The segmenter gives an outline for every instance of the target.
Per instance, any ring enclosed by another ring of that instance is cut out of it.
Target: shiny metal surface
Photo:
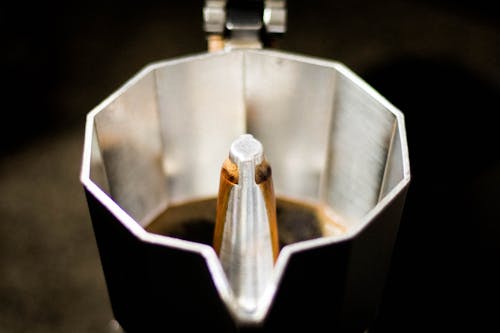
[[[271,229],[264,195],[256,180],[256,167],[264,160],[262,144],[250,135],[242,135],[231,144],[229,158],[238,167],[238,183],[233,185],[229,193],[227,208],[225,212],[225,221],[222,233],[222,239],[219,256],[225,273],[235,295],[236,300],[243,313],[252,313],[256,310],[261,297],[265,290],[272,281],[274,261],[274,254],[271,233]],[[219,197],[219,201],[225,199]]]
[[[245,122],[244,87],[242,65],[243,53],[222,53],[214,57],[207,56],[195,57],[160,65],[154,73],[158,89],[154,98],[158,105],[159,122],[156,126],[161,132],[162,160],[164,178],[162,186],[166,189],[168,201],[174,203],[216,195],[218,186],[218,177],[221,163],[227,156],[227,149],[235,138],[245,132]]]
[[[205,32],[210,33],[217,33],[222,34],[224,31],[226,19],[226,12],[225,10],[226,0],[207,0],[203,9],[204,28]]]
[[[265,0],[265,6],[263,16],[264,23],[266,27],[266,31],[270,33],[285,33],[286,31],[287,13],[285,0]]]
[[[315,201],[319,199],[319,193],[321,176],[325,167],[330,129],[330,120],[332,116],[337,73],[334,68],[307,63],[288,55],[268,51],[264,53],[254,52],[246,54],[244,62],[245,70],[245,95],[248,132],[254,134],[266,148],[266,155],[273,168],[276,193],[290,198]],[[286,141],[286,149],[282,146]]]
[[[207,0],[204,5],[203,12],[204,30],[207,34],[208,44],[209,51],[224,49],[229,50],[243,48],[251,48],[258,49],[262,48],[263,42],[267,42],[270,37],[285,33],[286,31],[287,12],[285,0],[237,1],[215,0]]]
[[[129,82],[126,88],[126,93],[121,94],[106,105],[106,111],[96,114],[94,121],[95,132],[102,159],[102,166],[97,163],[91,170],[104,168],[108,183],[109,192],[116,202],[126,208],[128,214],[141,223],[146,219],[150,213],[156,211],[167,199],[167,192],[164,185],[165,179],[161,163],[162,157],[158,111],[158,102],[156,96],[156,85],[154,72],[144,73],[140,80]],[[99,179],[102,186],[106,187],[103,179]],[[99,155],[97,148],[93,154]]]
[[[245,323],[264,325],[269,328],[310,326],[365,330],[374,314],[382,291],[410,175],[403,114],[344,66],[339,63],[279,52],[242,50],[195,56],[157,63],[147,67],[92,111],[88,117],[81,179],[86,189],[92,218],[115,315],[126,331],[132,331],[140,321],[157,328],[163,322],[151,314],[151,307],[176,308],[169,320],[182,321],[194,315],[204,319],[190,325],[224,326],[228,332]],[[327,206],[347,230],[343,233],[296,243],[283,247],[275,267],[271,285],[250,317],[240,311],[218,258],[211,246],[148,233],[143,228],[159,211],[172,204],[216,195],[219,168],[233,139],[248,131],[262,142],[273,171],[277,195]],[[186,298],[198,304],[192,308],[182,305]],[[326,299],[330,307],[315,306]],[[210,311],[214,318],[206,318],[204,311]],[[198,289],[191,290],[194,279]]]
[[[337,88],[332,107],[333,111],[330,122],[327,160],[322,187],[323,191],[322,198],[325,202],[353,223],[371,210],[379,200],[387,158],[396,124],[396,115],[386,110],[385,106],[366,94],[365,90],[345,75],[347,71],[342,69],[336,79]]]

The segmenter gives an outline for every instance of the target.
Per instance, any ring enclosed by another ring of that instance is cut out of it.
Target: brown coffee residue
[[[286,245],[306,240],[345,233],[347,228],[334,219],[324,207],[300,201],[279,197],[276,201],[276,214],[280,249]],[[147,226],[146,230],[153,233],[191,241],[212,245],[216,218],[217,198],[192,201],[177,205],[170,206],[160,214]]]

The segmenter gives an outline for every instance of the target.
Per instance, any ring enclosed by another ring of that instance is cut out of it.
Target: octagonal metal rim
[[[88,113],[86,120],[82,165],[80,179],[85,188],[100,202],[136,237],[142,241],[158,245],[175,248],[199,254],[204,257],[213,280],[219,294],[234,319],[243,323],[258,323],[265,319],[284,272],[289,259],[294,253],[343,241],[354,238],[400,193],[408,186],[410,179],[410,166],[405,126],[403,113],[382,96],[353,72],[340,62],[283,52],[267,50],[233,50],[213,53],[205,53],[152,63],[145,67]],[[256,312],[249,314],[243,314],[237,310],[237,305],[230,287],[217,255],[211,246],[203,244],[150,233],[143,228],[110,197],[90,179],[90,169],[94,122],[96,115],[133,85],[149,73],[161,67],[174,65],[201,59],[218,57],[229,52],[243,52],[256,53],[335,69],[355,84],[394,114],[398,124],[398,129],[401,140],[403,179],[364,216],[358,225],[342,235],[325,237],[303,241],[285,246],[280,252],[274,271],[273,281],[263,295]]]

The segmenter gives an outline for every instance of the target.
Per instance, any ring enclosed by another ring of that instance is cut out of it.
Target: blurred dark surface
[[[500,110],[500,45],[498,13],[487,1],[468,1],[457,3],[450,1],[390,1],[382,2],[352,1],[348,3],[326,1],[290,2],[289,7],[289,30],[280,46],[283,50],[339,60],[349,66],[405,113],[412,170],[412,179],[384,299],[372,332],[408,332],[445,331],[471,324],[475,331],[489,331],[488,326],[495,324],[498,307],[485,305],[498,303],[498,265],[500,254],[500,140],[496,115]],[[2,83],[2,129],[0,133],[0,332],[107,332],[111,313],[83,192],[78,181],[85,114],[148,62],[204,51],[205,44],[201,26],[201,0],[180,4],[145,2],[123,2],[118,5],[84,2],[57,5],[0,4]]]

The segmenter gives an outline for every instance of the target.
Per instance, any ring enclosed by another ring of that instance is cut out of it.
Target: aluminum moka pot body
[[[165,332],[177,329],[231,332],[247,329],[275,332],[293,328],[311,331],[362,332],[368,328],[376,313],[386,278],[410,176],[403,114],[343,65],[336,62],[268,50],[234,50],[175,59],[149,65],[88,114],[81,179],[84,186],[114,315],[126,332]],[[221,163],[226,157],[230,142],[243,133],[251,133],[262,142],[268,159],[272,165],[277,196],[326,206],[341,218],[345,231],[339,234],[301,240],[283,247],[275,265],[273,281],[257,311],[250,316],[243,316],[235,309],[233,297],[216,253],[210,245],[146,232],[145,228],[157,214],[171,205],[216,196]]]

